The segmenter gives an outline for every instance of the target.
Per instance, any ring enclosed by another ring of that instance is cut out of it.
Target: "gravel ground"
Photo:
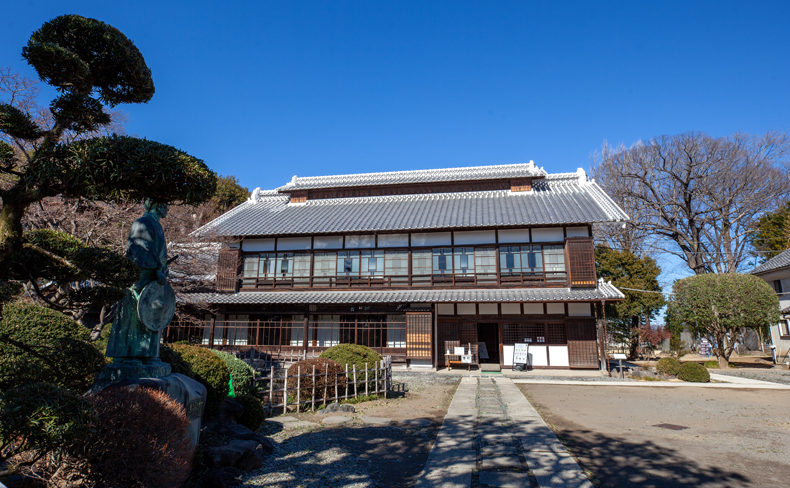
[[[351,414],[353,421],[335,426],[317,425],[324,417],[317,414],[290,415],[317,424],[297,429],[283,429],[275,422],[266,422],[261,431],[275,442],[275,450],[260,469],[246,474],[244,486],[280,488],[308,487],[381,488],[412,486],[424,465],[455,389],[461,377],[393,371],[393,390],[395,398],[356,404],[357,414]],[[359,418],[359,414],[397,419],[412,418],[426,418],[433,422],[425,428],[396,425],[375,426],[363,424]]]
[[[790,384],[790,370],[756,369],[731,369],[727,370],[719,369],[711,369],[710,372],[718,374],[733,376],[744,378],[764,381],[783,384]]]
[[[790,465],[790,408],[787,392],[772,390],[737,390],[690,388],[648,388],[541,385],[518,385],[598,487],[712,488],[733,487],[786,486]]]

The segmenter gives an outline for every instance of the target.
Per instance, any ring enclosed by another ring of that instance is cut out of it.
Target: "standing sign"
[[[470,353],[469,355],[463,354],[465,355],[461,355],[461,361],[462,363],[471,364],[472,362],[472,356]]]
[[[514,365],[521,364],[528,365],[528,357],[529,343],[514,343],[513,363]]]

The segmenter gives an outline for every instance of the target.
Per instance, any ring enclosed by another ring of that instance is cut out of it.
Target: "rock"
[[[217,420],[221,424],[236,424],[237,420],[244,412],[244,406],[231,397],[225,399],[221,407]]]
[[[215,424],[212,429],[214,432],[234,438],[234,439],[249,438],[250,435],[254,436],[256,434],[252,430],[240,424],[233,424],[229,425],[225,424]]]
[[[328,405],[321,411],[321,415],[326,415],[332,413],[355,413],[355,409],[352,405],[344,404],[342,405],[336,402]]]
[[[245,450],[244,454],[240,457],[235,466],[240,469],[245,471],[257,469],[261,467],[266,456],[263,448],[257,441],[247,440],[234,440],[229,445],[243,449]]]
[[[261,436],[260,436],[259,440],[261,448],[265,453],[265,454],[269,455],[273,453],[274,449],[274,443],[269,439],[265,437]]]
[[[222,468],[235,466],[241,457],[245,454],[246,450],[242,447],[230,445],[226,445],[217,447],[207,448],[204,452],[204,463],[211,468]]]
[[[204,486],[208,488],[225,488],[230,486],[234,486],[242,484],[242,480],[241,471],[234,467],[226,467],[211,469],[206,473],[204,480]]]
[[[347,422],[351,420],[351,418],[343,416],[330,416],[323,419],[322,423],[329,424],[341,424]]]

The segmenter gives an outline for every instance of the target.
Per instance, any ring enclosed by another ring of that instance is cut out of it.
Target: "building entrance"
[[[478,352],[480,357],[479,360],[482,363],[491,363],[500,364],[499,343],[499,327],[498,323],[477,323],[477,339],[480,347]],[[485,343],[485,348],[482,347]]]

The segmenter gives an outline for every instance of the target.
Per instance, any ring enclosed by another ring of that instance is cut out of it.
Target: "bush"
[[[0,389],[11,389],[34,383],[46,382],[81,391],[86,391],[92,386],[95,374],[106,364],[104,355],[95,348],[90,341],[90,333],[88,329],[78,324],[62,313],[25,302],[7,303],[3,308],[3,317],[0,323]]]
[[[224,399],[228,396],[229,370],[222,359],[215,355],[212,351],[202,347],[183,344],[174,344],[169,346],[163,346],[160,350],[160,359],[171,364],[172,372],[183,374],[192,378],[204,385],[207,389],[207,399],[205,409],[205,413],[210,416],[218,414]]]
[[[96,412],[97,420],[94,432],[82,445],[69,449],[67,455],[48,466],[46,470],[51,478],[47,486],[100,486],[118,488],[160,488],[180,486],[189,474],[194,453],[194,448],[189,430],[189,421],[181,404],[161,391],[145,388],[131,389],[122,387],[114,388],[110,387],[87,397]]]
[[[35,450],[42,454],[61,448],[84,442],[92,431],[93,411],[90,404],[80,395],[60,386],[46,383],[36,383],[7,391],[0,394],[0,466],[4,459],[28,450]]]
[[[689,382],[710,382],[710,375],[706,368],[697,363],[687,362],[688,363],[683,363],[677,376],[681,380]]]
[[[255,396],[246,394],[236,395],[235,400],[244,406],[244,413],[238,418],[238,422],[254,431],[261,427],[266,419],[266,413],[262,401]]]
[[[706,368],[718,369],[720,367],[718,361],[706,361],[703,366]]]
[[[233,392],[235,396],[244,395],[255,395],[254,380],[255,370],[246,363],[233,355],[222,351],[212,350],[212,352],[222,359],[229,370],[232,377]]]
[[[355,365],[357,371],[364,370],[367,362],[368,368],[372,368],[383,359],[380,355],[370,348],[362,345],[350,344],[339,344],[328,349],[321,354],[320,357],[330,359],[335,361],[343,367],[348,366],[349,375],[353,378],[351,371]],[[362,373],[359,378],[364,380],[364,373]],[[374,379],[370,375],[369,379]]]
[[[335,385],[338,385],[338,389],[347,382],[344,372],[344,367],[330,359],[320,357],[300,361],[290,366],[287,373],[289,376],[297,374],[300,369],[302,376],[299,382],[299,388],[301,392],[301,400],[308,400],[312,398],[313,390],[313,377],[303,375],[311,375],[314,365],[316,370],[315,385],[315,400],[324,399],[324,389],[326,385],[326,400],[336,397]],[[297,378],[288,378],[288,388],[297,388]],[[295,390],[291,395],[296,397]],[[344,393],[343,389],[340,393]]]
[[[681,364],[677,359],[670,357],[660,358],[656,365],[656,370],[659,372],[667,375],[676,376],[680,370]]]

